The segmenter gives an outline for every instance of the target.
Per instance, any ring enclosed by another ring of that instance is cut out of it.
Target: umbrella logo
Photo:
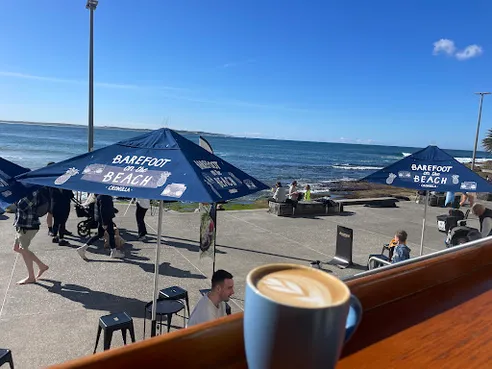
[[[173,183],[168,185],[167,185],[160,195],[164,196],[178,198],[180,198],[186,190],[188,188],[183,184]]]
[[[248,188],[248,189],[252,190],[257,188],[255,184],[249,179],[246,179],[243,181],[244,183]]]
[[[166,171],[161,173],[156,185],[156,187],[160,187],[164,185],[166,182],[168,178],[171,174],[170,172]]]
[[[452,175],[452,180],[453,184],[458,184],[459,182],[459,175]]]
[[[99,164],[91,164],[87,166],[86,166],[83,171],[82,173],[85,174],[101,174],[104,170],[106,166],[107,165]]]
[[[387,180],[386,178],[386,183],[389,185],[391,185],[396,177],[397,177],[394,173],[390,173],[388,176]]]
[[[466,181],[461,183],[460,189],[465,190],[476,190],[477,186],[477,184],[476,182]]]
[[[79,170],[73,167],[71,168],[70,168],[62,175],[57,178],[54,182],[56,185],[60,185],[65,183],[66,182],[73,176],[77,175],[79,172]]]

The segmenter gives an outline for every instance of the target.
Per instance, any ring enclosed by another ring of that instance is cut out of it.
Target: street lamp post
[[[480,96],[479,110],[478,117],[477,127],[475,141],[472,160],[471,169],[474,170],[475,163],[476,157],[477,146],[478,142],[480,126],[482,113],[482,107],[484,96],[484,95],[488,95],[492,93],[490,92],[476,92],[475,94]]]
[[[89,95],[88,118],[88,150],[89,152],[93,151],[94,145],[94,132],[93,109],[93,13],[96,8],[98,4],[98,0],[87,0],[86,7],[90,12],[90,23],[89,46]]]

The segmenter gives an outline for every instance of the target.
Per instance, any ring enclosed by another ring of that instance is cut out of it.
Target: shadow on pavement
[[[223,245],[219,245],[218,243],[217,247],[225,248],[230,249],[247,252],[264,255],[273,256],[287,259],[291,260],[304,261],[308,263],[313,259],[308,259],[291,256],[284,255],[275,253],[266,252],[255,250],[247,249],[238,247]]]
[[[36,282],[36,284],[46,289],[48,292],[57,294],[72,301],[80,303],[85,309],[96,310],[105,310],[111,313],[125,311],[131,316],[135,318],[145,318],[144,309],[146,302],[137,299],[120,296],[105,292],[95,290],[75,284],[63,284],[59,280],[43,279]],[[97,327],[97,321],[93,323]]]

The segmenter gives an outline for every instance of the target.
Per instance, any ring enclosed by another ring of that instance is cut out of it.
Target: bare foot
[[[17,282],[17,284],[22,285],[33,283],[36,281],[34,278],[32,278],[28,277],[24,279]]]
[[[40,279],[40,278],[44,272],[46,272],[49,268],[49,266],[45,265],[44,267],[40,268],[38,273],[36,279]]]

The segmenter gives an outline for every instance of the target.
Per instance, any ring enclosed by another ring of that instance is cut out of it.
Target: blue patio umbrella
[[[17,201],[31,192],[36,188],[32,186],[26,186],[15,179],[15,177],[31,170],[26,168],[25,168],[5,159],[0,157],[0,208],[4,209],[10,205],[17,202]]]
[[[455,159],[450,155],[436,146],[431,145],[361,179],[361,181],[364,181],[424,191],[426,191],[426,197],[422,230],[420,254],[422,255],[423,249],[425,227],[425,223],[429,191],[448,192],[492,192],[492,185],[480,176]]]
[[[156,308],[158,289],[159,252],[161,244],[163,201],[171,201],[215,203],[245,196],[269,188],[266,185],[172,130],[164,128],[87,153],[69,159],[19,176],[18,179],[24,183],[68,189],[99,194],[159,200],[158,232],[155,265],[154,290],[154,301],[152,314],[153,326],[155,328]]]

